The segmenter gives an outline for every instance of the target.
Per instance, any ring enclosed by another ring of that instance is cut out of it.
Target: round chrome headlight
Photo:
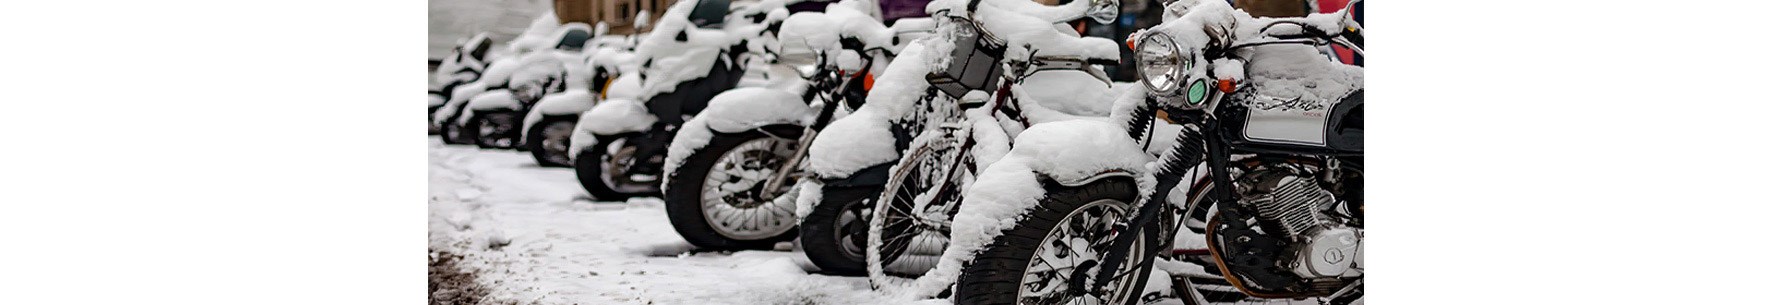
[[[1136,43],[1135,55],[1137,68],[1141,82],[1154,93],[1161,95],[1169,95],[1176,91],[1186,76],[1186,67],[1180,48],[1167,34],[1160,32],[1155,32],[1144,35]]]

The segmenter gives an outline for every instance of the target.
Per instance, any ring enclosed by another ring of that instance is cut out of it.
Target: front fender
[[[708,107],[697,116],[704,117],[705,126],[717,132],[736,133],[768,125],[783,124],[806,125],[820,110],[811,107],[796,94],[785,91],[767,88],[749,87],[728,90],[712,98]]]
[[[1078,185],[1101,179],[1130,175],[1142,191],[1154,183],[1148,171],[1153,158],[1142,150],[1119,126],[1100,120],[1069,120],[1036,125],[1017,135],[1012,150],[981,173],[972,185],[966,188],[964,201],[952,224],[949,245],[936,268],[922,277],[922,282],[956,278],[964,265],[978,252],[990,245],[1001,232],[1013,228],[1021,217],[1037,206],[1046,194],[1048,181],[1061,185]],[[924,291],[936,291],[944,287],[926,287]]]
[[[490,90],[473,97],[461,111],[457,119],[459,124],[467,124],[475,112],[481,111],[500,110],[523,110],[522,103],[508,90]]]
[[[650,113],[642,102],[631,99],[612,98],[604,100],[581,115],[575,129],[569,152],[574,158],[588,147],[596,144],[597,136],[605,136],[631,132],[640,132],[649,129],[653,123],[657,122],[657,118]]]
[[[716,133],[738,133],[770,126],[806,126],[820,110],[808,106],[798,95],[776,89],[750,87],[727,90],[712,98],[708,107],[696,116],[687,121],[680,127],[669,146],[663,168],[664,172],[674,172],[697,150],[707,146]],[[787,137],[791,135],[786,133],[773,136]],[[798,128],[795,133],[800,138],[801,132]]]
[[[897,161],[900,153],[897,149],[890,121],[885,119],[888,116],[881,113],[881,109],[867,107],[841,118],[819,132],[809,148],[809,167],[819,177],[825,179],[847,177],[863,169],[879,164]]]
[[[437,124],[445,124],[457,115],[472,98],[482,93],[487,91],[486,85],[477,82],[456,87],[445,104],[435,113],[434,118]]]
[[[546,95],[531,108],[525,117],[522,133],[526,135],[536,123],[549,116],[562,116],[577,115],[590,109],[596,105],[597,99],[596,95],[588,91],[570,91]]]
[[[1093,177],[1118,171],[1143,176],[1150,172],[1149,165],[1155,158],[1143,150],[1121,127],[1102,120],[1069,120],[1036,125],[1022,132],[1015,138],[1012,151],[996,163],[1011,162],[1024,163],[1028,169],[1062,185],[1076,185],[1087,182]]]

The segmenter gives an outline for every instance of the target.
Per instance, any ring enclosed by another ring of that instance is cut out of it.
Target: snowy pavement
[[[491,291],[488,301],[551,304],[872,304],[894,300],[871,289],[865,277],[843,277],[809,274],[813,269],[801,253],[787,251],[697,252],[672,230],[659,199],[638,198],[625,202],[592,202],[577,183],[572,169],[539,167],[526,153],[506,150],[482,150],[468,146],[446,146],[432,136],[429,149],[430,247],[464,256],[461,267],[478,275],[478,281]]]
[[[490,293],[482,303],[559,304],[916,304],[945,305],[945,300],[916,301],[887,292],[871,290],[867,278],[820,275],[801,253],[790,251],[699,252],[677,235],[666,218],[663,202],[654,198],[637,198],[624,202],[593,202],[578,184],[571,168],[541,168],[524,152],[509,150],[484,150],[462,145],[445,145],[432,135],[429,146],[430,249],[461,255],[460,268],[475,275],[475,281]],[[1158,304],[1180,304],[1180,300],[1168,299]]]

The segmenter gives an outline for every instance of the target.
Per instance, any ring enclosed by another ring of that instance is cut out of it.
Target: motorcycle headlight
[[[1142,83],[1155,94],[1162,95],[1169,95],[1176,91],[1186,76],[1186,67],[1180,48],[1167,34],[1160,32],[1145,34],[1136,45],[1135,54],[1137,69]]]

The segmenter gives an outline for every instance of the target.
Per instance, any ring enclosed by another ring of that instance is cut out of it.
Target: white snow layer
[[[612,98],[604,100],[585,112],[580,118],[570,143],[570,154],[575,159],[585,148],[596,144],[594,135],[613,135],[628,132],[637,132],[644,131],[657,121],[656,117],[649,113],[643,102],[627,99]]]
[[[674,172],[691,155],[708,144],[713,136],[713,132],[732,133],[744,132],[758,127],[783,124],[801,126],[806,126],[819,110],[803,102],[801,96],[787,91],[770,88],[739,88],[726,91],[713,98],[705,110],[684,123],[679,129],[669,146],[663,168],[665,173]],[[668,178],[661,183],[671,183]]]
[[[587,90],[583,91],[568,90],[568,91],[545,96],[533,106],[525,117],[522,134],[528,134],[537,122],[547,116],[570,115],[579,114],[595,106],[597,101],[597,95]]]
[[[1014,141],[1014,146],[1010,153],[984,171],[972,185],[967,188],[964,203],[953,221],[950,245],[935,268],[906,287],[910,297],[922,298],[947,288],[955,281],[963,266],[973,258],[977,252],[988,246],[1001,231],[1014,227],[1023,214],[1035,207],[1045,192],[1035,173],[1043,174],[1059,182],[1075,181],[1108,170],[1131,172],[1141,177],[1140,185],[1151,185],[1148,173],[1153,157],[1143,152],[1125,132],[1117,126],[1107,122],[1091,120],[1069,120],[1036,125],[1021,133]]]
[[[872,291],[864,278],[807,274],[815,269],[801,253],[776,251],[696,252],[671,228],[660,200],[643,198],[622,202],[588,202],[571,169],[535,167],[526,153],[444,145],[434,139],[430,143],[429,240],[431,248],[462,255],[461,268],[477,275],[476,283],[489,288],[491,301],[513,300],[525,304],[656,304],[660,305],[735,304],[906,304],[882,292]]]
[[[471,120],[472,112],[478,110],[501,109],[514,109],[521,104],[509,90],[492,90],[479,94],[472,99],[457,118],[458,124],[465,124]]]

